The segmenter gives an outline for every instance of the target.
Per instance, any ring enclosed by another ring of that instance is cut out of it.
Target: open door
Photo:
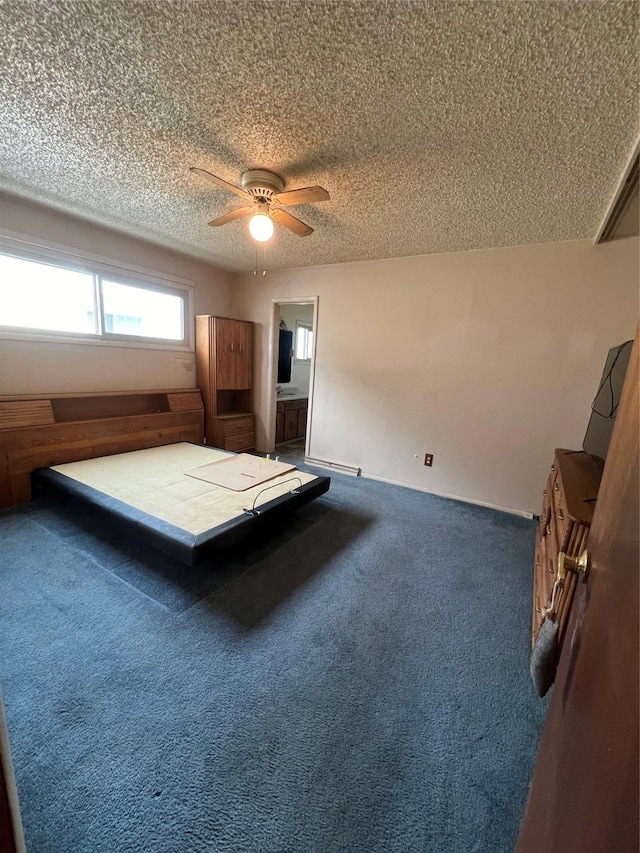
[[[519,853],[639,853],[639,637],[638,608],[640,560],[639,547],[639,344],[636,336],[588,541],[592,567],[586,584],[578,583],[527,803],[516,848]]]
[[[270,371],[269,389],[271,393],[270,406],[272,413],[271,429],[267,432],[267,445],[273,450],[278,443],[304,440],[305,456],[309,455],[310,440],[312,425],[318,305],[318,296],[306,297],[287,297],[273,300],[272,328],[273,356]],[[284,352],[283,362],[279,356]]]

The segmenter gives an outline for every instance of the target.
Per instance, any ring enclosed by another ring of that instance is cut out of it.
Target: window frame
[[[99,314],[98,331],[90,333],[29,328],[0,325],[0,339],[86,344],[96,346],[155,349],[160,350],[194,351],[194,294],[195,286],[193,282],[145,268],[114,261],[110,259],[44,241],[35,243],[33,239],[10,232],[0,233],[0,254],[92,275],[94,279],[94,309]],[[183,339],[179,340],[106,332],[104,328],[104,309],[102,295],[102,279],[145,290],[177,296],[183,300]]]
[[[299,329],[304,329],[313,334],[313,324],[306,321],[296,320],[296,331],[294,345],[294,362],[300,364],[310,364],[313,357],[313,340],[310,347],[311,353],[309,358],[304,358],[302,359],[297,357],[298,343],[298,335]]]

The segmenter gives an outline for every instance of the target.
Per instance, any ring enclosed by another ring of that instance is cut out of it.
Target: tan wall
[[[638,238],[631,238],[595,247],[590,240],[268,272],[265,278],[239,276],[233,315],[257,322],[255,345],[257,440],[261,450],[272,450],[274,394],[268,384],[268,366],[273,356],[271,325],[273,302],[286,297],[318,297],[314,407],[308,452],[311,457],[361,468],[364,475],[520,512],[538,512],[546,474],[556,447],[580,448],[608,348],[634,335],[638,316]],[[435,454],[433,468],[423,467],[425,451]]]
[[[0,395],[115,390],[140,390],[196,386],[193,352],[84,344],[0,339]],[[232,274],[172,251],[0,193],[0,232],[13,231],[45,241],[191,281],[195,284],[194,300],[195,312],[228,315],[231,309]]]
[[[256,320],[255,361],[255,400],[258,448],[272,450],[274,393],[268,368],[273,359],[273,304],[281,299],[318,297],[314,406],[309,451],[312,457],[360,468],[365,475],[522,512],[538,511],[546,472],[555,447],[580,447],[591,403],[609,347],[633,336],[638,316],[638,238],[630,238],[595,247],[590,240],[270,272],[266,277],[236,276],[160,247],[0,194],[0,231],[5,229],[195,282],[195,311]],[[191,387],[196,383],[191,354],[186,352],[0,340],[0,394]],[[435,454],[432,470],[422,466],[426,451]]]

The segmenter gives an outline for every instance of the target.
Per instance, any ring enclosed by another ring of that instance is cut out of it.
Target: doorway
[[[317,329],[318,297],[273,299],[271,379],[272,413],[269,434],[272,440],[268,443],[272,448],[295,456],[306,457],[310,455]]]

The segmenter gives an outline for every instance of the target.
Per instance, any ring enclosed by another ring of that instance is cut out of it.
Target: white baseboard
[[[351,476],[361,476],[361,468],[350,466],[339,463],[316,459],[311,457],[305,457],[305,463],[311,466],[336,471]]]
[[[534,519],[534,513],[522,510],[505,507],[487,502],[471,499],[448,493],[439,492],[382,477],[361,473],[362,479],[369,479],[411,489],[433,495],[474,505],[482,506],[488,508],[529,519]]]
[[[463,497],[458,495],[430,490],[425,488],[391,479],[363,473],[361,468],[325,460],[321,460],[310,457],[305,457],[305,464],[312,466],[334,471],[351,476],[356,476],[405,488],[469,504],[481,506],[509,514],[533,520],[536,516],[533,512],[510,508],[483,501]]]

